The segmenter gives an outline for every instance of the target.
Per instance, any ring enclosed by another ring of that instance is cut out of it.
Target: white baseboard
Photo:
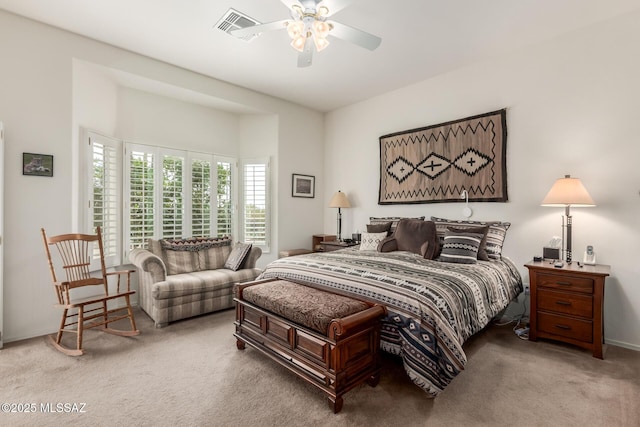
[[[620,347],[637,351],[640,351],[640,345],[628,343],[622,341],[605,339],[605,344],[616,346]]]

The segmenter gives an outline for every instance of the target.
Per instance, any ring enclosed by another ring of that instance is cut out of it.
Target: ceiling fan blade
[[[240,29],[230,31],[229,33],[239,38],[248,36],[252,35],[256,35],[264,32],[273,30],[286,29],[287,24],[290,20],[283,20],[262,24],[260,24]]]
[[[313,42],[311,38],[312,37],[308,37],[306,41],[304,50],[299,54],[298,59],[298,67],[301,68],[307,67],[312,64],[313,48]]]
[[[366,32],[335,21],[326,21],[333,26],[332,30],[329,33],[330,36],[336,37],[350,42],[369,50],[374,50],[381,44],[381,38]]]
[[[330,16],[338,12],[353,3],[353,0],[322,0],[318,2],[318,7],[322,6],[326,6],[328,8],[329,12],[327,16]]]

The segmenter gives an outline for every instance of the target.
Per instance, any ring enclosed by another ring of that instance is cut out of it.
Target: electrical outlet
[[[530,289],[528,285],[524,286],[524,293],[525,295],[529,295],[530,293]]]

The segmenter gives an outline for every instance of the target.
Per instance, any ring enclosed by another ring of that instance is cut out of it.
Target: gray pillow
[[[444,242],[439,259],[441,261],[453,263],[474,264],[477,262],[477,254],[484,234],[476,233],[472,233],[464,231],[457,231],[447,230],[445,233]]]
[[[439,245],[435,224],[431,221],[425,221],[417,219],[404,219],[400,220],[393,236],[396,240],[397,244],[397,250],[402,251],[409,251],[421,255],[427,259],[433,259],[436,253]]]
[[[511,223],[507,222],[493,221],[479,221],[453,220],[434,217],[432,215],[431,220],[435,222],[441,244],[442,244],[447,227],[451,226],[456,227],[481,226],[489,226],[486,241],[486,252],[490,260],[500,260],[502,257],[502,249],[506,235]]]
[[[375,233],[386,232],[388,237],[391,233],[391,228],[392,222],[388,222],[372,224],[368,224],[366,225],[368,234],[369,233]]]
[[[236,271],[241,267],[246,257],[252,248],[252,244],[243,243],[237,242],[226,261],[223,267],[229,269]]]
[[[447,227],[447,230],[458,232],[468,232],[473,233],[482,234],[483,236],[480,246],[478,250],[477,258],[478,260],[489,261],[490,259],[486,250],[487,234],[489,229],[489,225],[481,227]]]

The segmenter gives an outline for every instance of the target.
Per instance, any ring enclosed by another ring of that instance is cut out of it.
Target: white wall
[[[462,219],[462,204],[435,204],[382,206],[377,204],[379,172],[379,137],[386,134],[466,117],[507,107],[509,203],[473,203],[474,219],[511,221],[513,225],[507,235],[505,253],[519,265],[524,279],[529,280],[523,264],[538,254],[552,235],[560,235],[562,209],[541,207],[540,203],[556,179],[568,174],[580,178],[598,205],[594,208],[572,210],[574,222],[574,254],[580,259],[587,243],[596,247],[598,262],[612,266],[612,276],[607,280],[605,298],[605,340],[609,343],[640,349],[640,288],[638,284],[637,245],[640,240],[640,168],[636,165],[640,155],[640,119],[640,57],[636,54],[640,39],[640,13],[617,18],[502,58],[489,58],[484,62],[329,113],[326,119],[325,200],[338,188],[347,193],[354,207],[344,210],[343,233],[365,228],[369,216],[431,215]],[[325,209],[324,227],[327,232],[335,231],[335,210]]]
[[[77,187],[73,186],[77,164],[78,126],[85,125],[107,133],[116,125],[116,131],[127,135],[141,135],[155,138],[163,136],[152,133],[153,119],[137,108],[153,101],[144,94],[126,90],[116,95],[116,118],[113,117],[114,98],[108,94],[104,105],[99,95],[110,93],[113,88],[103,82],[95,87],[96,91],[74,94],[74,78],[91,80],[91,76],[74,75],[74,61],[86,62],[140,76],[261,111],[278,117],[277,151],[295,146],[301,151],[322,152],[322,132],[308,136],[306,129],[317,129],[324,119],[322,114],[305,108],[157,61],[0,11],[0,51],[2,55],[0,70],[0,117],[5,127],[5,167],[4,304],[4,338],[6,342],[48,333],[56,330],[60,313],[52,307],[55,300],[46,263],[40,228],[45,227],[50,234],[73,232]],[[23,176],[21,170],[22,151],[54,155],[54,178]],[[322,205],[317,198],[315,203],[298,206],[297,215],[306,219],[299,233],[309,237],[322,226]],[[216,139],[206,140],[200,135],[185,133],[194,148],[211,146],[222,151],[230,148]],[[192,113],[202,119],[202,110],[189,106],[176,107],[176,103],[168,102],[166,106],[188,124]],[[126,108],[147,124],[141,129],[117,116]],[[275,170],[276,194],[287,194],[290,190],[290,178],[283,182],[280,171]],[[318,170],[318,159],[300,157],[296,163],[302,170]],[[239,119],[220,112],[212,122],[226,118],[237,124]],[[73,107],[89,103],[91,110],[84,115]],[[287,208],[291,200],[278,200],[278,204]],[[227,126],[222,130],[225,136],[235,134]],[[155,111],[164,120],[169,111]],[[169,143],[182,134],[173,132]],[[269,144],[273,145],[274,137],[268,136]],[[106,117],[98,117],[102,109]]]

